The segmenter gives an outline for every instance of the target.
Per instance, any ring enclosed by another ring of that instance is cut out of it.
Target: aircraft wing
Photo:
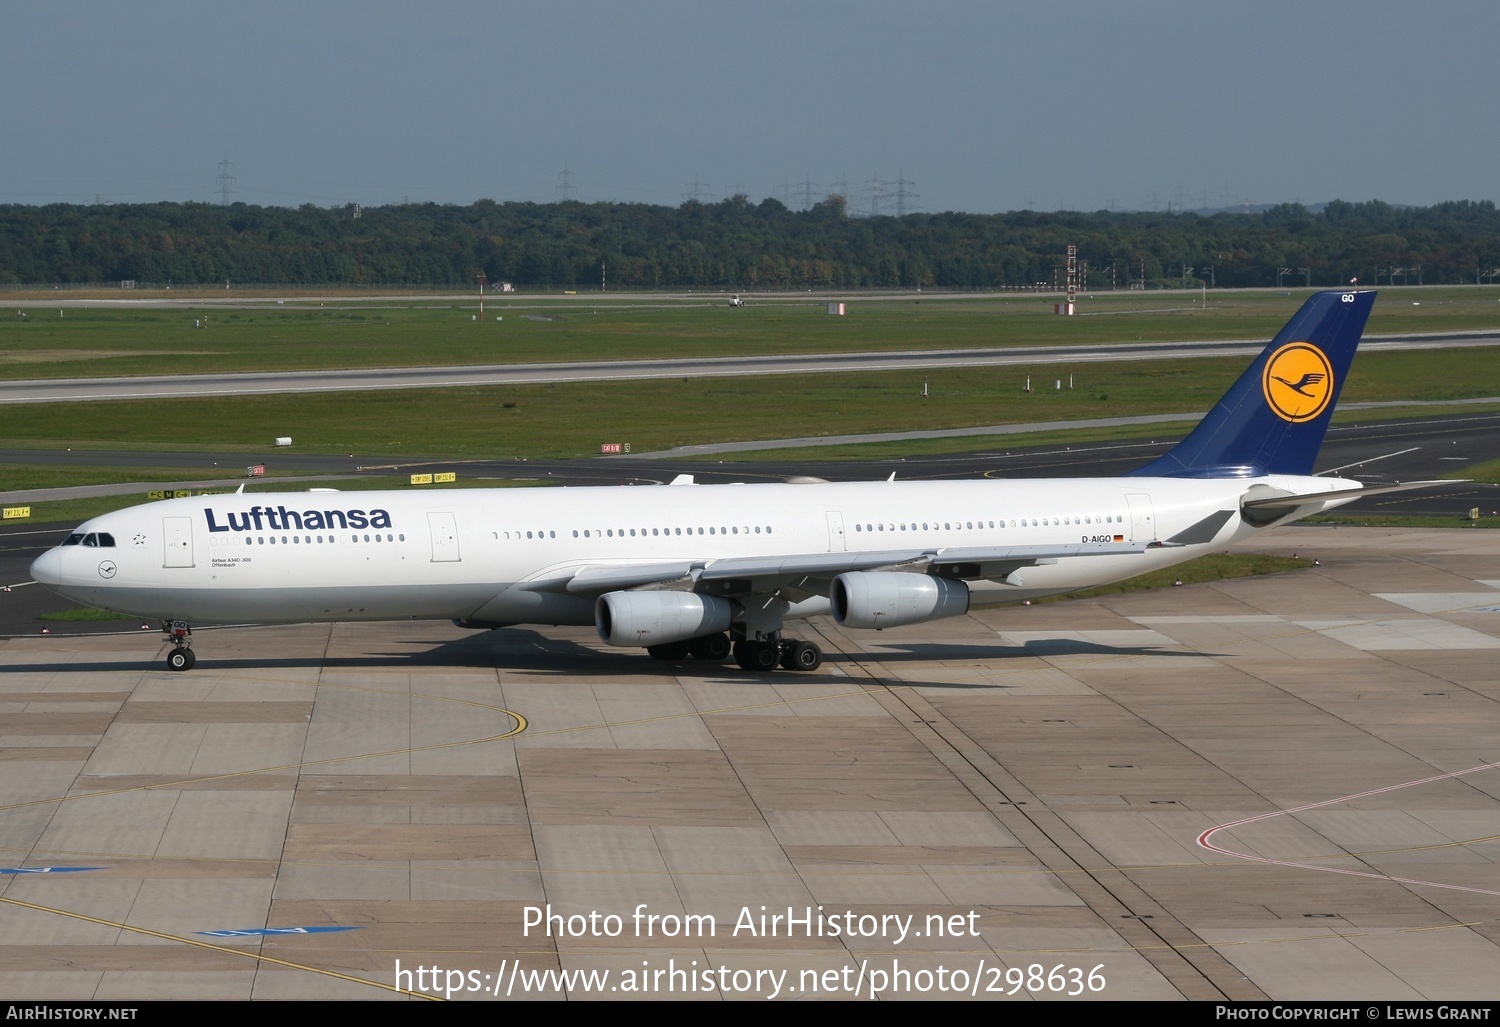
[[[866,570],[905,568],[921,571],[925,554],[919,549],[870,553],[840,552],[789,557],[742,557],[717,560],[707,565],[697,577],[695,590],[705,594],[725,597],[777,593],[794,600],[828,595],[833,579],[842,573]]]
[[[955,548],[939,550],[929,562],[955,577],[1000,579],[1023,567],[1055,563],[1059,560],[1080,557],[1141,553],[1152,547],[1154,542],[1115,542],[1087,543],[1044,546],[982,547]]]
[[[696,565],[687,561],[617,566],[581,567],[562,583],[565,591],[572,594],[597,596],[612,591],[662,585],[688,579]]]
[[[852,571],[903,570],[923,574],[934,568],[947,577],[1001,579],[1021,568],[1077,557],[1141,553],[1154,544],[1143,541],[1054,545],[925,549],[918,548],[872,552],[841,552],[779,557],[739,557],[714,560],[580,567],[566,577],[551,576],[530,586],[540,590],[560,590],[576,595],[600,595],[613,591],[637,589],[672,589],[725,597],[756,594],[781,593],[800,598],[828,595],[834,577]]]

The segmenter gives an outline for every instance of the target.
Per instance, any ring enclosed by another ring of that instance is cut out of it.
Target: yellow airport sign
[[[22,519],[30,517],[30,506],[22,506],[20,507],[9,507],[3,508],[3,519]]]
[[[414,474],[410,475],[410,485],[427,485],[433,483],[433,474],[429,473],[425,474]]]

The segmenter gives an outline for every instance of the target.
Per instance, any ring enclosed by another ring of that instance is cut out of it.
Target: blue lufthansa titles
[[[204,508],[209,532],[280,530],[310,530],[378,528],[392,527],[391,515],[385,509],[363,510],[309,510],[300,512],[289,510],[284,506],[273,508],[256,505],[245,513],[227,512],[228,524],[217,523],[213,508]]]

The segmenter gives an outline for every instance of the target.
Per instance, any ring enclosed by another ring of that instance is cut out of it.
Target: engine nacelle
[[[725,631],[729,628],[733,617],[733,605],[726,599],[676,591],[617,591],[600,596],[595,605],[595,622],[600,639],[614,646],[647,646],[682,641]]]
[[[899,572],[848,572],[834,578],[830,596],[832,614],[839,625],[856,628],[879,629],[962,615],[969,611],[970,591],[963,582],[923,574]]]

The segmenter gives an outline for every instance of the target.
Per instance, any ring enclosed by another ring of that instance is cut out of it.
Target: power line
[[[229,196],[236,191],[233,187],[237,181],[233,173],[233,166],[227,157],[219,163],[220,174],[216,177],[217,189],[220,196],[220,205],[226,207],[229,203]]]
[[[877,173],[873,173],[871,178],[866,184],[866,194],[869,200],[867,211],[868,216],[873,217],[880,215],[883,202],[882,184]]]
[[[812,181],[808,172],[803,182],[799,184],[798,193],[801,210],[810,210],[814,204],[814,193],[818,185]]]
[[[710,191],[711,187],[708,183],[701,181],[700,177],[696,172],[694,180],[684,186],[683,199],[700,202],[710,197]]]
[[[911,201],[921,198],[913,189],[915,182],[904,179],[904,169],[898,169],[898,179],[892,184],[896,187],[895,206],[895,213],[898,218],[909,212]]]

